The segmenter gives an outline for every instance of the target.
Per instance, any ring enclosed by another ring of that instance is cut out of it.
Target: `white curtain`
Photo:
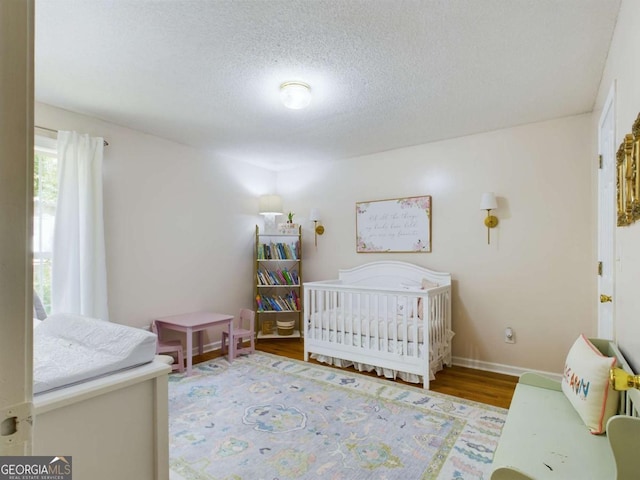
[[[52,312],[75,313],[108,321],[106,270],[103,217],[102,170],[104,142],[102,138],[96,138],[74,132],[59,131],[58,136],[58,169],[59,189],[55,221],[52,268]]]

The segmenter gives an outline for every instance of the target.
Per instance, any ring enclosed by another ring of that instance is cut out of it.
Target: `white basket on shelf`
[[[278,320],[277,323],[277,329],[278,335],[285,336],[292,335],[294,330],[295,322],[294,320]]]

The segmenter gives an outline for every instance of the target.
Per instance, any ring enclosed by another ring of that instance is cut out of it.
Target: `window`
[[[56,141],[49,138],[35,136],[34,167],[34,215],[33,258],[33,280],[34,288],[40,298],[47,313],[51,313],[51,274],[53,237],[58,190],[57,167],[57,154]]]

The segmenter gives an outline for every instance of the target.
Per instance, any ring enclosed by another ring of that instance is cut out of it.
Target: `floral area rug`
[[[228,362],[225,357],[196,365],[190,378],[182,374],[169,375],[170,480],[216,479],[223,480],[329,479],[334,480],[382,479],[486,479],[490,476],[492,459],[506,418],[506,410],[376,378],[263,353],[257,353]]]

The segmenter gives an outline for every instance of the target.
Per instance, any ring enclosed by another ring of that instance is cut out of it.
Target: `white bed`
[[[145,364],[154,360],[156,349],[156,335],[151,332],[110,322],[72,314],[53,314],[43,321],[34,322],[34,394],[39,394]]]
[[[109,322],[77,316],[53,315],[42,321],[34,320],[34,392],[33,455],[72,455],[74,477],[98,480],[115,478],[168,479],[168,376],[171,359],[155,356],[155,335],[146,331]]]
[[[350,269],[339,270],[339,279],[304,283],[304,361],[311,358],[340,367],[353,366],[359,370],[374,371],[389,378],[399,377],[406,381],[423,384],[428,389],[429,382],[444,365],[451,365],[451,274],[438,272],[404,262],[381,260]]]

